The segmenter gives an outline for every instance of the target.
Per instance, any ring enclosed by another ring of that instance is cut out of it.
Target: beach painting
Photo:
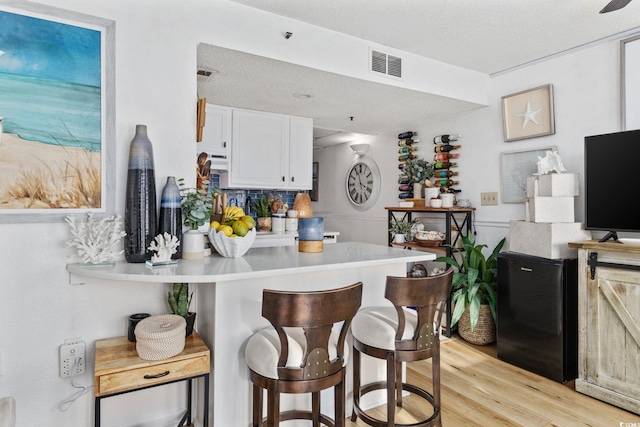
[[[59,213],[60,217],[78,212],[106,212],[105,176],[106,168],[105,120],[104,33],[100,26],[74,23],[68,19],[50,17],[36,13],[22,13],[0,9],[0,199],[0,218],[6,223],[8,217],[20,218],[15,222],[24,222],[35,214]]]

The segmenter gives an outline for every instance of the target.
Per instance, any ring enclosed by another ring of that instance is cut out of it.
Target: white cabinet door
[[[266,188],[271,189],[284,188],[287,183],[289,158],[288,146],[289,142],[288,123],[288,117],[283,115],[234,109],[232,113],[232,131],[231,168],[226,180],[221,175],[221,185],[230,188]]]
[[[312,188],[313,139],[313,120],[308,118],[296,117],[289,117],[289,171],[288,188],[303,190]]]
[[[203,129],[202,141],[197,144],[197,155],[205,151],[214,165],[225,165],[224,169],[228,169],[229,149],[231,141],[231,127],[232,113],[231,108],[213,105],[214,104],[206,104],[206,112],[205,125]]]

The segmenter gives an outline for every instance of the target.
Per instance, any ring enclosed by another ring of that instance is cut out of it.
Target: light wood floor
[[[441,343],[441,375],[442,421],[444,427],[462,427],[466,426],[481,427],[508,426],[541,427],[571,427],[575,426],[616,427],[640,426],[640,416],[573,391],[573,382],[563,385],[496,359],[495,346],[474,346],[455,336]],[[410,396],[404,402],[404,408],[397,410],[396,422],[415,422],[416,413],[422,417],[429,415],[428,404],[414,401]],[[410,362],[407,367],[408,382],[419,385],[430,384],[431,372],[431,361]],[[370,410],[371,415],[384,418],[386,411],[380,408]],[[354,423],[347,419],[346,427],[367,426],[360,420]]]

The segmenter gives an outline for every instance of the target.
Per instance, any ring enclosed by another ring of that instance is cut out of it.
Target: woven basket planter
[[[496,326],[490,308],[488,304],[482,304],[480,307],[480,311],[478,321],[474,330],[471,332],[471,327],[469,311],[469,307],[466,308],[461,317],[457,322],[459,335],[466,341],[472,344],[479,345],[484,345],[492,343],[496,340]]]

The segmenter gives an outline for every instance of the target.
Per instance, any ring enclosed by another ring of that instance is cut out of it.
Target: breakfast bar
[[[385,246],[354,242],[343,242],[324,246],[322,253],[301,253],[296,246],[253,248],[240,258],[225,258],[215,255],[199,260],[180,260],[177,264],[153,268],[144,265],[119,262],[110,267],[89,267],[73,263],[67,266],[72,284],[118,281],[166,283],[183,282],[198,284],[195,310],[197,314],[196,329],[211,350],[211,400],[209,416],[213,426],[249,426],[251,415],[251,386],[244,356],[245,342],[253,332],[269,325],[261,315],[262,289],[309,291],[341,287],[361,281],[363,285],[362,307],[377,304],[390,304],[384,298],[384,283],[387,275],[405,276],[407,271],[407,264],[435,259],[435,253],[407,250]],[[281,404],[283,408],[293,405],[304,407],[311,403],[307,396],[283,396]],[[328,396],[322,400],[323,412],[332,413],[333,400]],[[384,366],[368,371],[372,377],[384,377]],[[347,413],[350,413],[350,388],[348,386]]]

